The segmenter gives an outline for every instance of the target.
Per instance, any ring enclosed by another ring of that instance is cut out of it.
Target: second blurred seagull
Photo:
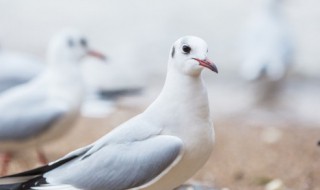
[[[80,70],[79,63],[83,57],[89,55],[104,59],[103,55],[89,49],[85,36],[77,31],[73,30],[66,30],[54,37],[50,43],[47,58],[47,67],[43,73],[29,82],[6,91],[0,95],[0,151],[5,153],[0,174],[5,174],[12,154],[24,148],[33,147],[39,148],[39,146],[48,141],[53,140],[61,136],[72,127],[74,122],[78,116],[85,92]],[[46,163],[46,158],[38,148],[38,155],[41,162]]]

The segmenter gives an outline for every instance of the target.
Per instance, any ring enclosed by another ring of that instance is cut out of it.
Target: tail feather
[[[33,187],[32,190],[81,190],[79,189],[78,189],[69,185],[42,185],[38,187]]]
[[[19,188],[20,184],[12,184],[8,185],[0,185],[0,190],[19,190]]]
[[[46,179],[41,176],[37,176],[39,177],[35,177],[24,182],[19,183],[15,183],[11,184],[0,185],[0,190],[29,190],[33,187],[38,186],[43,184],[47,184]]]
[[[33,176],[37,176],[42,175],[47,172],[60,166],[72,160],[77,157],[79,156],[75,155],[61,160],[57,162],[50,163],[47,165],[43,166],[30,170],[16,174],[5,176],[0,178],[0,184],[2,184],[2,181],[11,178],[22,177]]]
[[[20,173],[2,177],[0,177],[0,190],[29,190],[33,187],[41,186],[48,183],[47,182],[46,180],[43,176],[45,173],[54,169],[77,157],[77,155],[74,155],[49,164],[38,168]]]
[[[24,176],[22,177],[6,177],[0,178],[0,185],[12,184],[16,184],[25,182],[34,178],[38,176]]]

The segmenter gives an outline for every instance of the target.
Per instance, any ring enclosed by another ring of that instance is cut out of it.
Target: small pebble
[[[190,186],[185,189],[187,190],[193,190],[195,189],[191,186]]]
[[[280,179],[275,179],[271,181],[267,184],[266,183],[265,190],[286,190],[286,188],[283,183]]]
[[[281,139],[282,135],[282,131],[280,129],[273,127],[269,127],[267,128],[266,128],[262,131],[261,138],[263,142],[270,144],[276,143],[277,142]]]

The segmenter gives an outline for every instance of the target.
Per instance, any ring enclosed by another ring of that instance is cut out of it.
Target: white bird
[[[81,110],[82,116],[89,117],[104,117],[115,110],[115,102],[122,97],[138,95],[142,90],[142,88],[132,83],[132,77],[124,76],[122,75],[121,80],[119,80],[119,73],[115,70],[122,70],[112,64],[109,65],[105,64],[105,60],[99,61],[87,60],[81,62],[81,71],[83,75],[86,88],[86,97]],[[26,83],[34,78],[45,70],[45,64],[35,56],[7,51],[0,49],[0,93],[16,86]],[[123,81],[126,81],[127,86],[125,86]]]
[[[47,56],[48,62],[46,70],[41,74],[29,82],[6,91],[0,95],[0,151],[5,153],[4,160],[2,164],[2,174],[6,172],[12,153],[26,148],[33,147],[38,148],[45,143],[61,136],[67,132],[71,127],[78,115],[84,94],[84,87],[79,66],[79,61],[85,56],[89,54],[103,59],[102,55],[89,49],[85,36],[78,32],[73,30],[67,30],[54,37],[50,43]],[[44,154],[38,151],[39,158],[41,162],[47,162]]]
[[[29,81],[38,75],[44,68],[44,64],[40,63],[42,62],[34,56],[9,51],[5,51],[1,49],[0,52],[0,92],[2,92],[15,86],[20,85]]]
[[[137,84],[138,83],[127,68],[120,67],[115,64],[104,64],[106,60],[92,60],[91,59],[82,61],[81,66],[81,70],[86,88],[86,97],[82,105],[81,112],[82,116],[93,118],[91,117],[98,118],[105,117],[111,113],[116,109],[117,100],[123,97],[131,96],[135,96],[142,92],[142,86]],[[0,49],[0,93],[4,91],[27,82],[31,80],[41,73],[42,73],[45,68],[45,64],[41,62],[41,60],[35,56],[28,55],[23,53],[18,53],[7,51]],[[122,78],[118,78],[120,74]]]
[[[241,69],[241,75],[247,80],[255,80],[264,77],[271,81],[277,81],[284,77],[292,61],[293,49],[293,44],[289,34],[289,30],[286,22],[281,13],[281,0],[261,0],[259,5],[252,14],[247,26],[242,44],[242,48],[244,60]]]
[[[197,37],[187,36],[179,39],[174,43],[169,57],[167,75],[164,87],[157,99],[142,113],[124,123],[92,144],[72,152],[62,158],[43,167],[7,177],[0,178],[0,189],[14,189],[18,190],[31,188],[36,189],[75,189],[98,190],[106,189],[111,190],[136,189],[153,190],[171,190],[183,183],[196,173],[207,161],[211,153],[214,140],[214,132],[210,112],[206,87],[201,77],[201,73],[204,67],[208,68],[214,72],[218,72],[216,66],[208,60],[207,55],[208,50],[206,42]]]

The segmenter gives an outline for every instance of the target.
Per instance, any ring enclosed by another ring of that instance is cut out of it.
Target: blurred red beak
[[[216,72],[217,74],[218,72],[218,70],[215,64],[209,60],[208,59],[202,60],[196,58],[192,58],[200,63],[198,64],[209,69],[212,71]]]
[[[106,60],[106,56],[99,52],[92,50],[88,50],[87,54],[90,56],[91,56],[95,57],[104,61]]]

